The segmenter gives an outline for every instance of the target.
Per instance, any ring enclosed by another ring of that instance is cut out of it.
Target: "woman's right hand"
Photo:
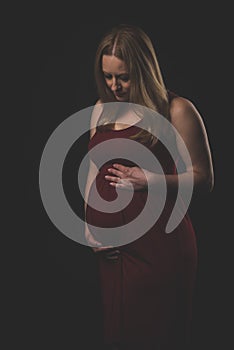
[[[85,232],[85,236],[88,243],[92,250],[96,253],[101,252],[105,252],[105,255],[106,259],[110,260],[115,261],[118,259],[120,252],[120,251],[112,246],[109,246],[103,247],[101,243],[95,239],[88,229],[86,229]]]
[[[101,247],[101,243],[96,240],[87,228],[85,230],[85,237],[88,244],[88,246],[90,246],[94,252],[96,252],[99,246],[100,247]]]

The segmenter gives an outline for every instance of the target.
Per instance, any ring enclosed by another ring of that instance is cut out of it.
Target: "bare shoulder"
[[[90,138],[95,134],[96,130],[97,123],[101,114],[101,113],[103,109],[103,105],[101,100],[99,99],[95,104],[92,113],[90,123]]]
[[[102,105],[102,103],[101,99],[98,99],[95,104],[95,106],[100,105]]]
[[[182,97],[179,96],[172,99],[170,106],[170,114],[171,122],[174,126],[179,128],[191,125],[191,127],[204,127],[202,118],[198,110],[194,104],[189,99]]]

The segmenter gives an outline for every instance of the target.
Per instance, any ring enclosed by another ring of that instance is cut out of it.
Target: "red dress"
[[[108,345],[117,344],[120,349],[163,350],[189,349],[193,294],[197,265],[197,250],[195,233],[188,214],[186,214],[178,226],[169,235],[164,232],[175,201],[175,195],[168,194],[164,208],[159,219],[144,235],[129,243],[118,247],[120,253],[117,263],[106,259],[104,252],[96,254],[99,266],[101,291],[103,304],[104,334],[104,339],[108,349]],[[106,228],[126,224],[140,214],[147,197],[147,192],[136,191],[129,205],[117,213],[103,213],[88,205],[86,212],[86,221],[92,225]],[[131,162],[125,158],[126,149],[121,149],[121,142],[119,149],[107,147],[105,157],[110,160],[102,165],[96,179],[96,185],[99,193],[105,200],[110,201],[116,199],[116,191],[104,177],[114,160],[125,165],[133,166]],[[123,130],[97,131],[90,141],[88,146],[89,150],[106,140],[118,138],[127,138],[139,131],[138,123]],[[154,146],[149,148],[160,163],[165,174],[174,174],[176,170],[174,162],[166,148],[159,140]],[[92,155],[93,161],[98,163],[103,155],[95,151]],[[157,204],[157,198],[155,198],[155,207]]]

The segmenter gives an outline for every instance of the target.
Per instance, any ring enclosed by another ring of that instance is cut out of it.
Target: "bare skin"
[[[107,85],[109,88],[113,93],[117,101],[124,102],[128,101],[129,99],[130,84],[131,84],[129,75],[125,63],[121,60],[117,58],[114,56],[103,55],[102,65],[104,77]]]
[[[192,166],[187,166],[184,174],[174,175],[162,175],[144,171],[138,167],[127,167],[120,164],[114,164],[108,169],[109,173],[105,178],[109,183],[109,185],[120,189],[127,190],[133,186],[134,190],[144,190],[149,183],[157,188],[161,185],[162,181],[166,179],[168,189],[176,189],[178,184],[178,176],[180,176],[180,180],[186,187],[186,182],[192,173],[194,181],[194,191],[202,189],[204,191],[211,191],[213,187],[214,178],[212,162],[206,130],[200,114],[193,104],[188,99],[181,97],[177,97],[172,100],[170,107],[171,124],[175,127],[182,138],[186,146],[191,158]],[[130,86],[130,82],[124,62],[113,56],[109,56],[103,55],[103,70],[107,85],[113,93],[118,101],[128,101]],[[119,258],[119,249],[111,247],[100,247],[100,243],[94,240],[94,239],[86,226],[86,237],[91,245],[97,246],[92,248],[94,252],[100,252],[105,251],[106,258],[115,261]],[[91,127],[90,138],[96,133],[96,125],[100,114],[101,108],[100,101],[98,101],[96,109],[93,114],[91,120]],[[98,171],[95,165],[91,161],[87,184],[87,194],[91,182],[95,177]],[[178,141],[177,145],[181,158],[184,159],[183,150]],[[119,130],[123,124],[117,122],[115,127]],[[128,121],[127,124],[134,124],[136,120]]]
[[[176,128],[185,143],[190,155],[192,163],[192,167],[187,167],[186,172],[180,175],[179,175],[186,186],[186,180],[192,171],[193,174],[194,182],[194,191],[200,187],[206,190],[211,191],[213,187],[213,171],[210,152],[205,128],[199,113],[191,102],[184,98],[178,97],[173,100],[170,112],[172,125]],[[130,189],[133,184],[134,190],[141,190],[147,187],[148,182],[156,186],[160,186],[165,176],[166,178],[167,186],[172,189],[176,189],[178,181],[178,175],[161,175],[149,172],[137,167],[127,167],[120,164],[113,164],[112,168],[108,169],[110,175],[105,177],[109,182],[111,186],[117,187],[121,189]],[[183,148],[178,141],[177,145],[183,160]],[[111,176],[112,174],[116,176]]]

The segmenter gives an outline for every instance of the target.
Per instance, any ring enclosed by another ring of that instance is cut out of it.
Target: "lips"
[[[123,97],[125,95],[122,93],[123,94],[115,93],[115,96],[118,97]]]

